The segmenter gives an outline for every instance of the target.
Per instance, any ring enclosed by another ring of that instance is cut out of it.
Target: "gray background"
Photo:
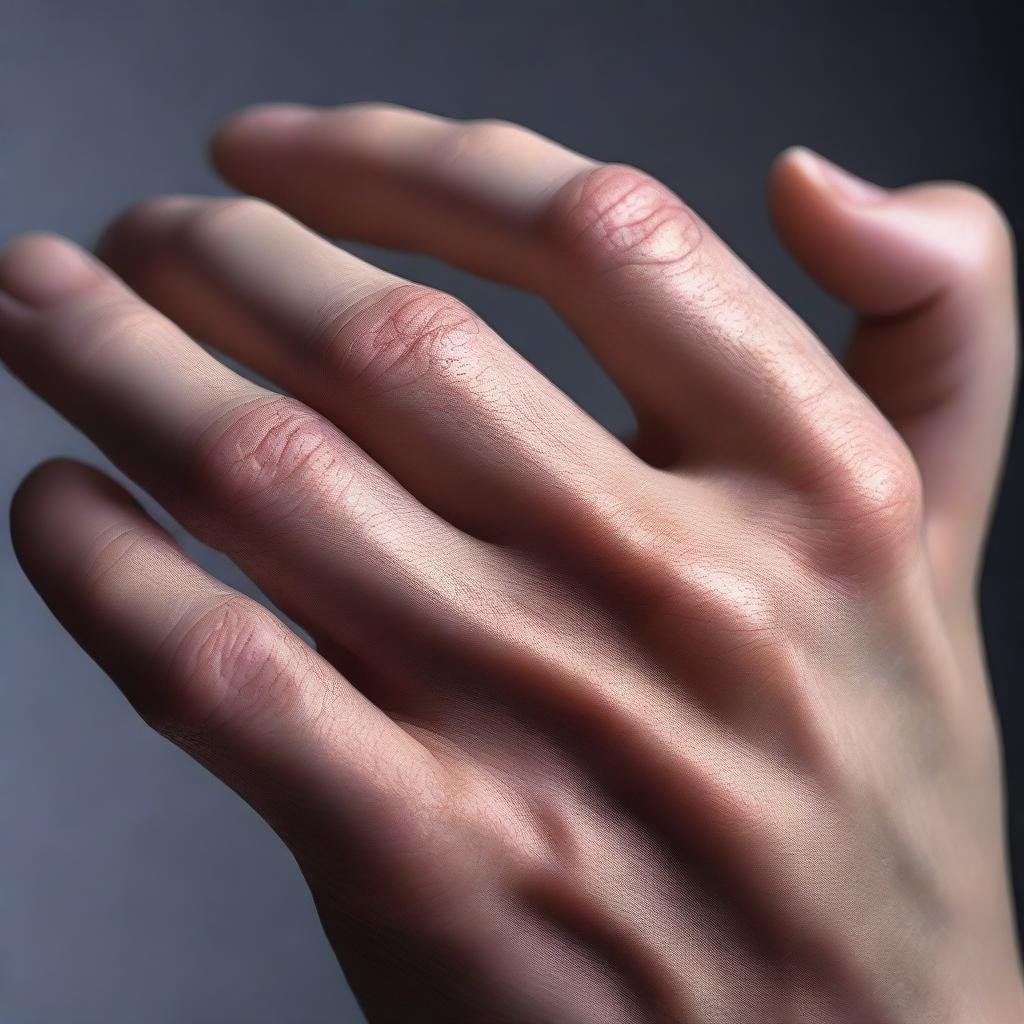
[[[833,345],[842,338],[848,317],[801,278],[772,237],[762,201],[763,178],[772,155],[791,142],[807,143],[868,177],[892,185],[929,177],[967,178],[994,193],[1020,228],[1019,20],[985,5],[832,4],[532,3],[33,2],[0,0],[0,239],[41,226],[90,243],[106,220],[129,201],[163,191],[223,191],[204,164],[203,139],[215,120],[240,105],[273,98],[327,103],[382,98],[456,116],[498,116],[524,122],[594,156],[634,162],[661,176],[685,196]],[[329,951],[296,868],[278,841],[237,798],[137,721],[113,688],[57,626],[22,576],[4,532],[0,543],[0,1018],[4,1023],[333,1022],[361,1020]],[[1014,683],[1024,663],[1021,590],[1024,468],[1019,433],[994,535],[983,591],[994,678],[1006,729],[1017,878],[1024,880],[1024,698]],[[539,302],[416,259],[373,254],[394,269],[459,293],[596,416],[617,429],[628,419],[618,396]],[[60,452],[101,462],[95,451],[21,386],[0,372],[0,503],[35,463]],[[204,562],[237,579],[219,559],[191,544]]]

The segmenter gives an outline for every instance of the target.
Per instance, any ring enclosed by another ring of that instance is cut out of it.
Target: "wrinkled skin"
[[[305,872],[332,944],[372,1022],[1008,1024],[1024,1016],[1004,853],[998,745],[976,621],[975,580],[1012,399],[1015,365],[1012,247],[1001,214],[970,187],[937,183],[884,192],[799,149],[782,155],[771,174],[770,203],[781,236],[816,280],[861,314],[845,369],[675,195],[637,170],[598,164],[509,124],[463,123],[372,105],[327,112],[278,106],[245,112],[219,130],[212,154],[228,180],[259,199],[160,198],[126,212],[104,235],[98,260],[52,235],[18,238],[0,256],[0,354],[9,368],[72,420],[195,535],[228,553],[315,642],[315,650],[268,611],[201,572],[112,480],[66,460],[40,467],[17,492],[12,515],[18,557],[45,600],[148,720],[240,792],[285,839]],[[586,342],[634,406],[640,429],[629,447],[604,431],[455,299],[397,279],[324,242],[314,231],[424,252],[543,295]],[[192,338],[246,363],[284,390],[285,398],[226,368]]]

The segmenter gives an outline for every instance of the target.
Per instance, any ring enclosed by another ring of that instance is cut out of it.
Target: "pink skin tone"
[[[25,571],[59,618],[147,719],[250,801],[296,854],[345,971],[372,1022],[1006,1024],[1024,1017],[1005,859],[998,743],[976,619],[975,584],[1015,386],[1013,246],[999,210],[972,188],[950,183],[881,190],[800,149],[782,154],[772,172],[768,199],[781,237],[817,281],[860,314],[845,368],[676,195],[634,168],[601,165],[513,125],[457,122],[376,104],[330,111],[278,106],[242,112],[217,132],[212,156],[227,180],[257,199],[159,198],[128,211],[105,234],[98,259],[52,235],[18,238],[0,256],[0,358],[197,536],[228,553],[316,643],[309,646],[271,613],[202,572],[112,479],[64,460],[35,470],[13,499],[13,537]],[[614,439],[455,299],[392,277],[323,240],[318,233],[419,251],[543,295],[578,333],[634,405],[639,429],[631,446]],[[192,339],[244,361],[282,388],[285,397],[240,377]]]

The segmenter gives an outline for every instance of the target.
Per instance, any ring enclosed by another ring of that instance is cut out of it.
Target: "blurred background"
[[[204,161],[205,136],[220,116],[255,101],[290,100],[327,104],[380,98],[456,117],[498,117],[519,121],[593,156],[639,164],[678,190],[838,352],[849,322],[846,312],[817,292],[785,256],[771,232],[762,196],[771,157],[792,142],[809,145],[867,178],[892,186],[928,178],[963,178],[994,194],[1022,235],[1022,15],[1006,4],[583,2],[200,0],[111,2],[0,0],[0,244],[24,229],[49,228],[89,244],[112,215],[132,201],[160,192],[224,192]],[[138,721],[114,688],[62,632],[21,574],[4,530],[0,539],[0,1011],[2,1024],[180,1024],[345,1024],[362,1020],[322,935],[303,882],[281,842],[234,795]],[[1019,420],[984,577],[983,602],[994,684],[1004,726],[1015,875],[1024,889],[1024,492],[1024,451]],[[584,352],[539,301],[416,258],[358,249],[391,269],[459,294],[590,412],[617,431],[629,423],[625,405]],[[15,381],[0,370],[0,504],[35,463],[59,453],[104,464],[94,449]],[[238,575],[213,553],[186,542],[201,562],[238,585]]]

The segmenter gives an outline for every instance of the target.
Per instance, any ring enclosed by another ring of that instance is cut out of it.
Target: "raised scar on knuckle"
[[[703,236],[699,220],[687,206],[666,187],[645,173],[627,167],[605,166],[591,172],[560,201],[556,200],[546,226],[558,247],[598,270],[632,266],[669,267],[684,264],[699,250]]]

